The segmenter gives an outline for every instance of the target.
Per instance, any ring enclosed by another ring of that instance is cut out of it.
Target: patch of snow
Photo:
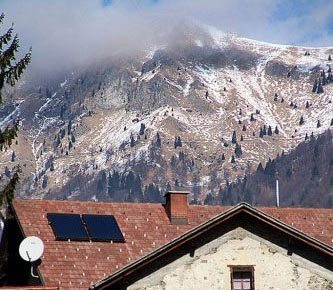
[[[183,88],[183,93],[185,97],[189,95],[190,90],[191,86],[194,81],[193,77],[191,76],[189,76],[189,77],[186,84],[184,90]]]
[[[158,75],[159,69],[157,66],[153,71],[150,71],[143,74],[139,79],[140,81],[144,81],[148,82],[149,81],[153,78],[154,78],[154,77],[157,73]]]
[[[66,79],[64,82],[60,83],[60,87],[62,88],[66,85],[68,81]]]
[[[200,47],[203,47],[203,43],[200,39],[196,39],[195,42],[196,45]]]
[[[165,81],[169,84],[173,86],[178,89],[178,90],[183,91],[183,87],[177,84],[171,80],[167,78],[165,78]]]
[[[41,112],[45,110],[49,104],[54,98],[57,94],[56,92],[49,98],[48,98],[46,102],[39,108],[38,112]]]
[[[20,109],[18,105],[13,111],[2,120],[0,122],[0,129],[3,130],[6,126],[10,125],[11,122],[11,125],[14,119],[15,121],[15,118],[19,116],[20,112]]]

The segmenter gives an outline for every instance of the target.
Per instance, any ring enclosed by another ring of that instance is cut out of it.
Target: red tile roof
[[[231,207],[219,206],[189,206],[188,219],[188,225],[171,225],[162,204],[134,203],[119,203],[35,200],[22,200],[16,199],[13,203],[16,214],[24,232],[25,236],[37,235],[43,240],[45,248],[40,270],[46,286],[59,286],[63,289],[88,289],[90,285],[115,272],[126,265],[156,249],[211,218],[225,211]],[[61,241],[56,241],[52,230],[46,217],[47,212],[89,214],[111,214],[115,216],[126,240],[126,243],[117,243]],[[258,207],[264,212],[332,247],[333,243],[333,209],[278,208]]]
[[[56,287],[39,286],[15,286],[13,287],[0,287],[0,290],[57,290],[60,288]]]

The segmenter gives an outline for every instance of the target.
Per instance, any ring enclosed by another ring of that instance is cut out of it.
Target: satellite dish
[[[20,243],[19,249],[19,253],[22,259],[29,262],[33,262],[37,260],[42,256],[44,249],[44,245],[41,239],[35,236],[31,236],[26,238]]]

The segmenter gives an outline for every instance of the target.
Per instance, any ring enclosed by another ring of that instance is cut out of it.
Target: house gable
[[[320,242],[266,214],[246,204],[241,204],[235,207],[199,226],[143,258],[124,268],[113,275],[95,284],[92,288],[101,289],[127,289],[126,287],[132,285],[162,268],[185,256],[195,257],[195,252],[202,247],[236,229],[240,227],[260,238],[274,244],[284,250],[289,256],[293,255],[301,257],[329,271],[333,271],[333,253],[332,248]]]
[[[295,254],[290,256],[285,249],[266,240],[248,231],[241,228],[237,228],[210,242],[195,250],[194,256],[188,254],[178,259],[163,267],[146,277],[129,286],[127,290],[155,290],[190,289],[194,290],[198,289],[229,289],[231,284],[231,273],[232,269],[242,267],[253,268],[255,289],[317,289],[319,286],[323,289],[332,289],[328,287],[333,287],[333,276],[332,272]]]

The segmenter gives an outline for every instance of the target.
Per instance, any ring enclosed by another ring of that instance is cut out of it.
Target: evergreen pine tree
[[[21,59],[15,63],[16,56],[19,46],[19,39],[17,35],[13,36],[13,25],[2,35],[0,35],[0,103],[2,103],[2,90],[6,84],[13,87],[19,79],[24,71],[31,60],[31,50]],[[6,148],[11,146],[13,139],[17,136],[18,126],[18,122],[14,122],[14,126],[6,128],[2,133],[0,130],[0,149]],[[5,194],[0,194],[0,207],[2,204],[2,202],[7,202],[7,198]],[[0,14],[0,29],[4,20],[4,14]]]
[[[207,100],[209,95],[208,91],[206,91],[205,96],[205,97]]]
[[[321,127],[321,124],[319,119],[317,122],[317,128]]]
[[[306,104],[306,108],[309,108],[310,106],[309,102],[307,100]]]
[[[140,128],[139,135],[144,135],[145,128],[145,124],[143,123],[141,123]]]
[[[308,133],[306,133],[305,138],[305,140],[308,140]]]
[[[175,136],[174,146],[175,150],[177,147],[182,147],[182,142],[180,136],[176,137]]]
[[[263,127],[263,131],[262,129],[263,133],[264,136],[267,135],[266,126],[265,124]]]
[[[16,157],[15,151],[13,151],[11,157],[11,161],[14,162]]]
[[[313,93],[317,92],[318,85],[318,81],[319,80],[315,79],[312,90]]]
[[[330,126],[333,126],[333,119],[332,117],[330,124]]]
[[[236,144],[235,151],[234,152],[237,158],[241,157],[242,153],[241,144],[240,146],[237,142]]]
[[[42,187],[44,190],[47,186],[48,178],[45,174],[43,177],[42,183]]]
[[[325,85],[326,83],[326,74],[324,70],[322,72],[322,85]]]
[[[263,138],[264,134],[263,133],[263,129],[260,127],[259,137],[262,138]]]
[[[232,154],[231,163],[235,163],[235,156],[233,155]]]
[[[225,154],[223,152],[221,159],[223,161],[225,161]]]
[[[182,143],[181,138],[182,137],[178,136],[177,141],[178,147],[182,147]]]
[[[304,123],[304,119],[303,115],[302,115],[299,122],[299,125],[303,125]]]
[[[315,164],[312,169],[311,174],[311,176],[312,174],[311,179],[313,179],[319,176],[319,172],[317,164]]]
[[[232,143],[235,144],[237,143],[237,139],[236,132],[234,129],[232,136]]]
[[[9,169],[6,165],[5,168],[4,173],[6,177],[10,177],[11,174]]]
[[[130,146],[133,147],[135,146],[135,141],[133,136],[131,133],[130,140]]]
[[[156,137],[156,146],[160,148],[161,146],[161,141],[160,137],[159,132],[157,132]]]
[[[331,72],[331,68],[329,68],[328,72],[327,83],[332,83],[333,81],[333,76]]]
[[[321,82],[319,81],[317,89],[317,93],[319,94],[324,92]]]
[[[68,137],[71,133],[72,125],[72,121],[70,119],[67,127],[67,131]]]
[[[242,131],[246,131],[246,127],[244,123],[242,130]]]
[[[272,136],[272,129],[270,125],[269,125],[267,133],[268,136]]]
[[[253,114],[254,113],[251,113],[250,119],[251,123],[253,121],[255,121]]]
[[[244,141],[244,138],[242,134],[240,140],[240,141]]]
[[[61,140],[62,139],[64,138],[66,133],[65,130],[66,129],[61,129],[59,133],[60,133]]]
[[[275,134],[279,134],[279,131],[277,126],[276,125],[274,132]]]
[[[54,171],[54,162],[52,158],[51,160],[50,167],[50,171]]]
[[[328,61],[332,61],[331,55],[328,56]]]
[[[264,172],[264,169],[261,162],[258,164],[257,171],[258,172]]]

